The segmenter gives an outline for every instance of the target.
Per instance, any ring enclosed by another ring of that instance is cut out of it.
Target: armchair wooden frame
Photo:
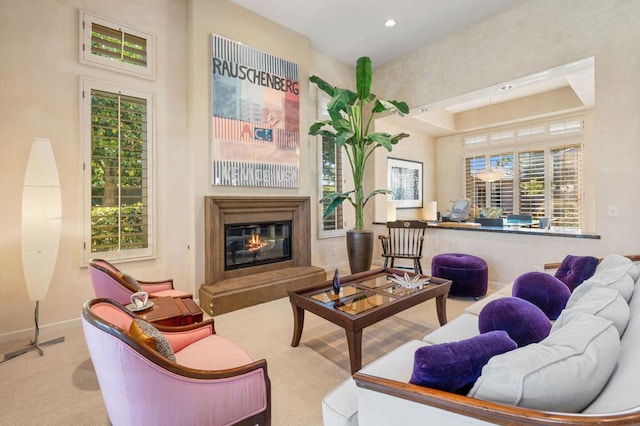
[[[192,294],[174,289],[173,279],[167,279],[155,281],[151,281],[139,280],[131,277],[121,271],[109,262],[101,259],[93,259],[89,264],[91,279],[94,290],[97,297],[105,297],[113,299],[124,305],[128,303],[132,294],[139,291],[128,279],[133,279],[139,284],[143,291],[147,292],[150,298],[170,296],[174,298],[193,299]]]
[[[407,259],[413,261],[413,268],[415,273],[422,274],[421,262],[425,231],[428,226],[427,221],[409,220],[399,220],[391,222],[387,222],[388,235],[381,235],[378,237],[382,245],[382,256],[384,259],[384,268],[394,268],[395,259]]]
[[[91,309],[96,305],[106,303],[112,305],[134,319],[136,315],[125,309],[114,300],[105,298],[97,298],[86,301],[82,311],[82,318],[89,324],[123,342],[139,354],[161,369],[181,377],[209,382],[237,377],[261,369],[265,381],[267,401],[265,410],[234,424],[242,426],[261,425],[269,426],[271,422],[271,385],[267,370],[267,361],[263,359],[238,367],[221,370],[203,370],[186,367],[169,360],[146,345],[138,343],[124,330],[104,320],[94,313]],[[178,327],[170,326],[154,325],[160,332],[172,335],[209,327],[208,334],[215,334],[214,319],[211,318],[201,322]]]
[[[106,273],[124,287],[133,292],[139,291],[126,280],[122,277],[126,274],[123,272],[114,265],[107,261],[102,259],[93,259],[88,265]],[[136,281],[149,293],[151,298],[154,291],[154,286],[159,290],[163,290],[169,288],[174,289],[173,278],[152,281],[142,280],[136,278]],[[184,295],[183,298],[192,298],[192,295]]]

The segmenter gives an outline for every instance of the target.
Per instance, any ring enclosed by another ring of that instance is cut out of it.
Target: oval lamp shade
[[[43,138],[34,138],[26,169],[23,191],[22,212],[22,229],[21,234],[23,267],[29,298],[33,301],[43,300],[47,293],[53,274],[57,258],[62,223],[61,210],[61,193],[58,172],[50,141]]]

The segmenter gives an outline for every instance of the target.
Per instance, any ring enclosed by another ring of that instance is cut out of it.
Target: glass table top
[[[424,282],[413,288],[406,288],[397,283],[390,280],[388,274],[384,273],[379,273],[359,281],[353,281],[341,286],[338,294],[332,288],[326,289],[308,296],[313,299],[351,315],[355,315],[393,301],[398,298],[418,292],[438,284]]]
[[[361,313],[389,302],[395,300],[395,298],[384,294],[369,292],[363,292],[355,297],[336,303],[335,307],[343,312],[354,315]]]

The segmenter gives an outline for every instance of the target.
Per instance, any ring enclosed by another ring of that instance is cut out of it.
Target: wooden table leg
[[[351,374],[353,374],[361,369],[362,365],[362,330],[354,331],[345,330],[348,345],[350,364]]]
[[[292,340],[291,345],[293,347],[297,347],[300,341],[302,333],[304,322],[304,309],[293,304],[292,305],[294,320],[294,328]]]
[[[447,324],[446,305],[447,299],[447,295],[439,295],[441,296],[437,296],[435,300],[439,322],[441,326]]]

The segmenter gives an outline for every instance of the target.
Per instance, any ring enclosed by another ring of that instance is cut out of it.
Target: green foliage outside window
[[[91,200],[91,252],[108,251],[148,247],[147,208],[146,114],[147,109],[146,100],[92,89],[91,97],[92,115]]]

